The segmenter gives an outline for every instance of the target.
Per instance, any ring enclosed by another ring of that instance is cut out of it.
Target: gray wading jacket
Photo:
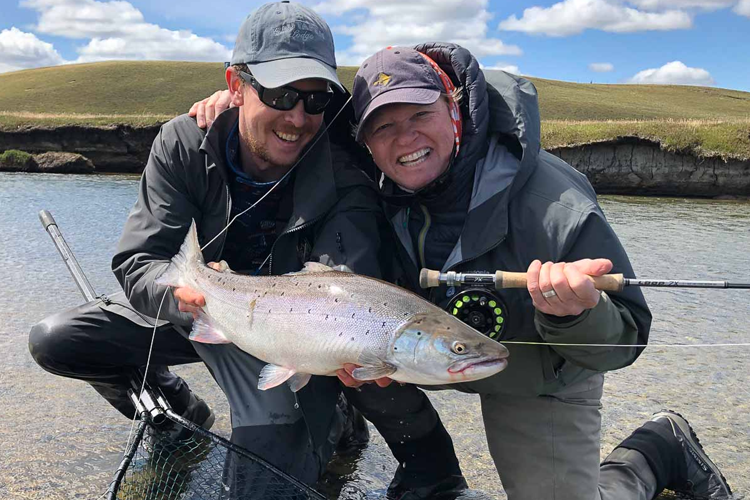
[[[470,160],[474,176],[468,208],[458,240],[442,270],[463,272],[526,271],[532,260],[570,262],[585,258],[608,258],[614,262],[613,273],[624,273],[627,278],[635,276],[628,257],[597,203],[595,192],[585,177],[563,161],[540,148],[540,121],[536,90],[529,80],[500,72],[493,76],[493,86],[487,85],[477,62],[467,50],[451,44],[427,44],[415,48],[429,55],[457,82],[464,87],[464,130],[461,151],[451,169],[472,173],[460,162]],[[636,288],[626,288],[622,293],[602,293],[598,306],[578,316],[561,320],[536,312],[529,294],[525,289],[495,292],[506,302],[508,315],[503,340],[559,343],[646,344],[652,318],[641,291]],[[508,368],[493,377],[461,386],[462,390],[473,392],[515,394],[527,396],[551,394],[568,384],[584,379],[594,373],[617,369],[632,364],[643,349],[632,347],[568,347],[507,344],[510,354]],[[400,207],[389,207],[389,216],[399,240],[400,262],[405,271],[399,283],[420,293],[444,308],[457,290],[443,287],[426,292],[418,287],[419,251],[414,232],[410,232],[406,207],[402,202]],[[430,235],[428,231],[422,251],[428,256],[431,248]],[[440,228],[433,225],[429,229],[440,235]]]
[[[228,135],[238,119],[238,109],[229,109],[220,115],[207,132],[199,128],[193,119],[184,114],[163,125],[153,144],[140,184],[138,200],[129,215],[112,263],[112,268],[132,306],[139,312],[151,318],[155,317],[165,288],[153,284],[182,244],[192,219],[196,221],[201,246],[212,240],[229,222],[232,202],[228,184],[229,169],[222,156]],[[381,250],[381,229],[387,226],[378,200],[376,187],[366,175],[356,167],[356,159],[341,147],[330,142],[328,135],[321,132],[322,137],[297,167],[293,179],[293,187],[288,188],[281,204],[278,227],[283,228],[271,250],[270,272],[280,274],[300,270],[305,260],[317,260],[333,266],[342,264],[361,274],[380,277],[379,254]],[[335,377],[313,377],[311,383],[297,394],[300,404],[317,447],[326,439],[340,385]],[[170,289],[159,317],[189,330],[193,317],[180,311]],[[226,236],[226,231],[203,251],[206,262],[220,260]]]

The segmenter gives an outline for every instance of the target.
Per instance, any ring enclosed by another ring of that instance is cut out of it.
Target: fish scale
[[[211,269],[203,262],[194,221],[180,250],[157,283],[176,287],[187,286],[203,294],[206,304],[194,323],[190,338],[198,342],[231,343],[268,364],[260,374],[259,388],[268,389],[289,380],[292,390],[300,390],[309,380],[309,375],[332,375],[346,363],[361,365],[352,375],[359,380],[370,380],[387,376],[402,382],[425,384],[442,384],[474,380],[495,374],[505,367],[508,353],[504,346],[484,336],[418,295],[381,280],[336,270],[319,263],[307,263],[302,271],[286,275],[256,277]]]

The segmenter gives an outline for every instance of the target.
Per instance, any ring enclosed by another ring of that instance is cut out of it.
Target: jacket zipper
[[[281,233],[276,239],[272,247],[271,251],[269,255],[269,270],[268,274],[271,275],[272,274],[273,254],[275,250],[275,246],[281,238],[292,233],[306,228],[323,218],[327,214],[323,214],[319,216],[302,224],[302,225],[294,227]]]

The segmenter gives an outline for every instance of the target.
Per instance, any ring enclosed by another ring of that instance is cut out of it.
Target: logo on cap
[[[375,86],[386,86],[390,83],[391,79],[391,76],[381,72],[378,76],[377,80],[372,84]]]

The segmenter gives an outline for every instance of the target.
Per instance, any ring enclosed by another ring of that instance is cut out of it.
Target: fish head
[[[389,350],[387,361],[397,367],[397,371],[391,378],[404,382],[427,385],[438,385],[478,380],[498,373],[507,366],[508,350],[501,344],[483,335],[455,317],[441,310],[433,312],[415,314],[399,327]]]

